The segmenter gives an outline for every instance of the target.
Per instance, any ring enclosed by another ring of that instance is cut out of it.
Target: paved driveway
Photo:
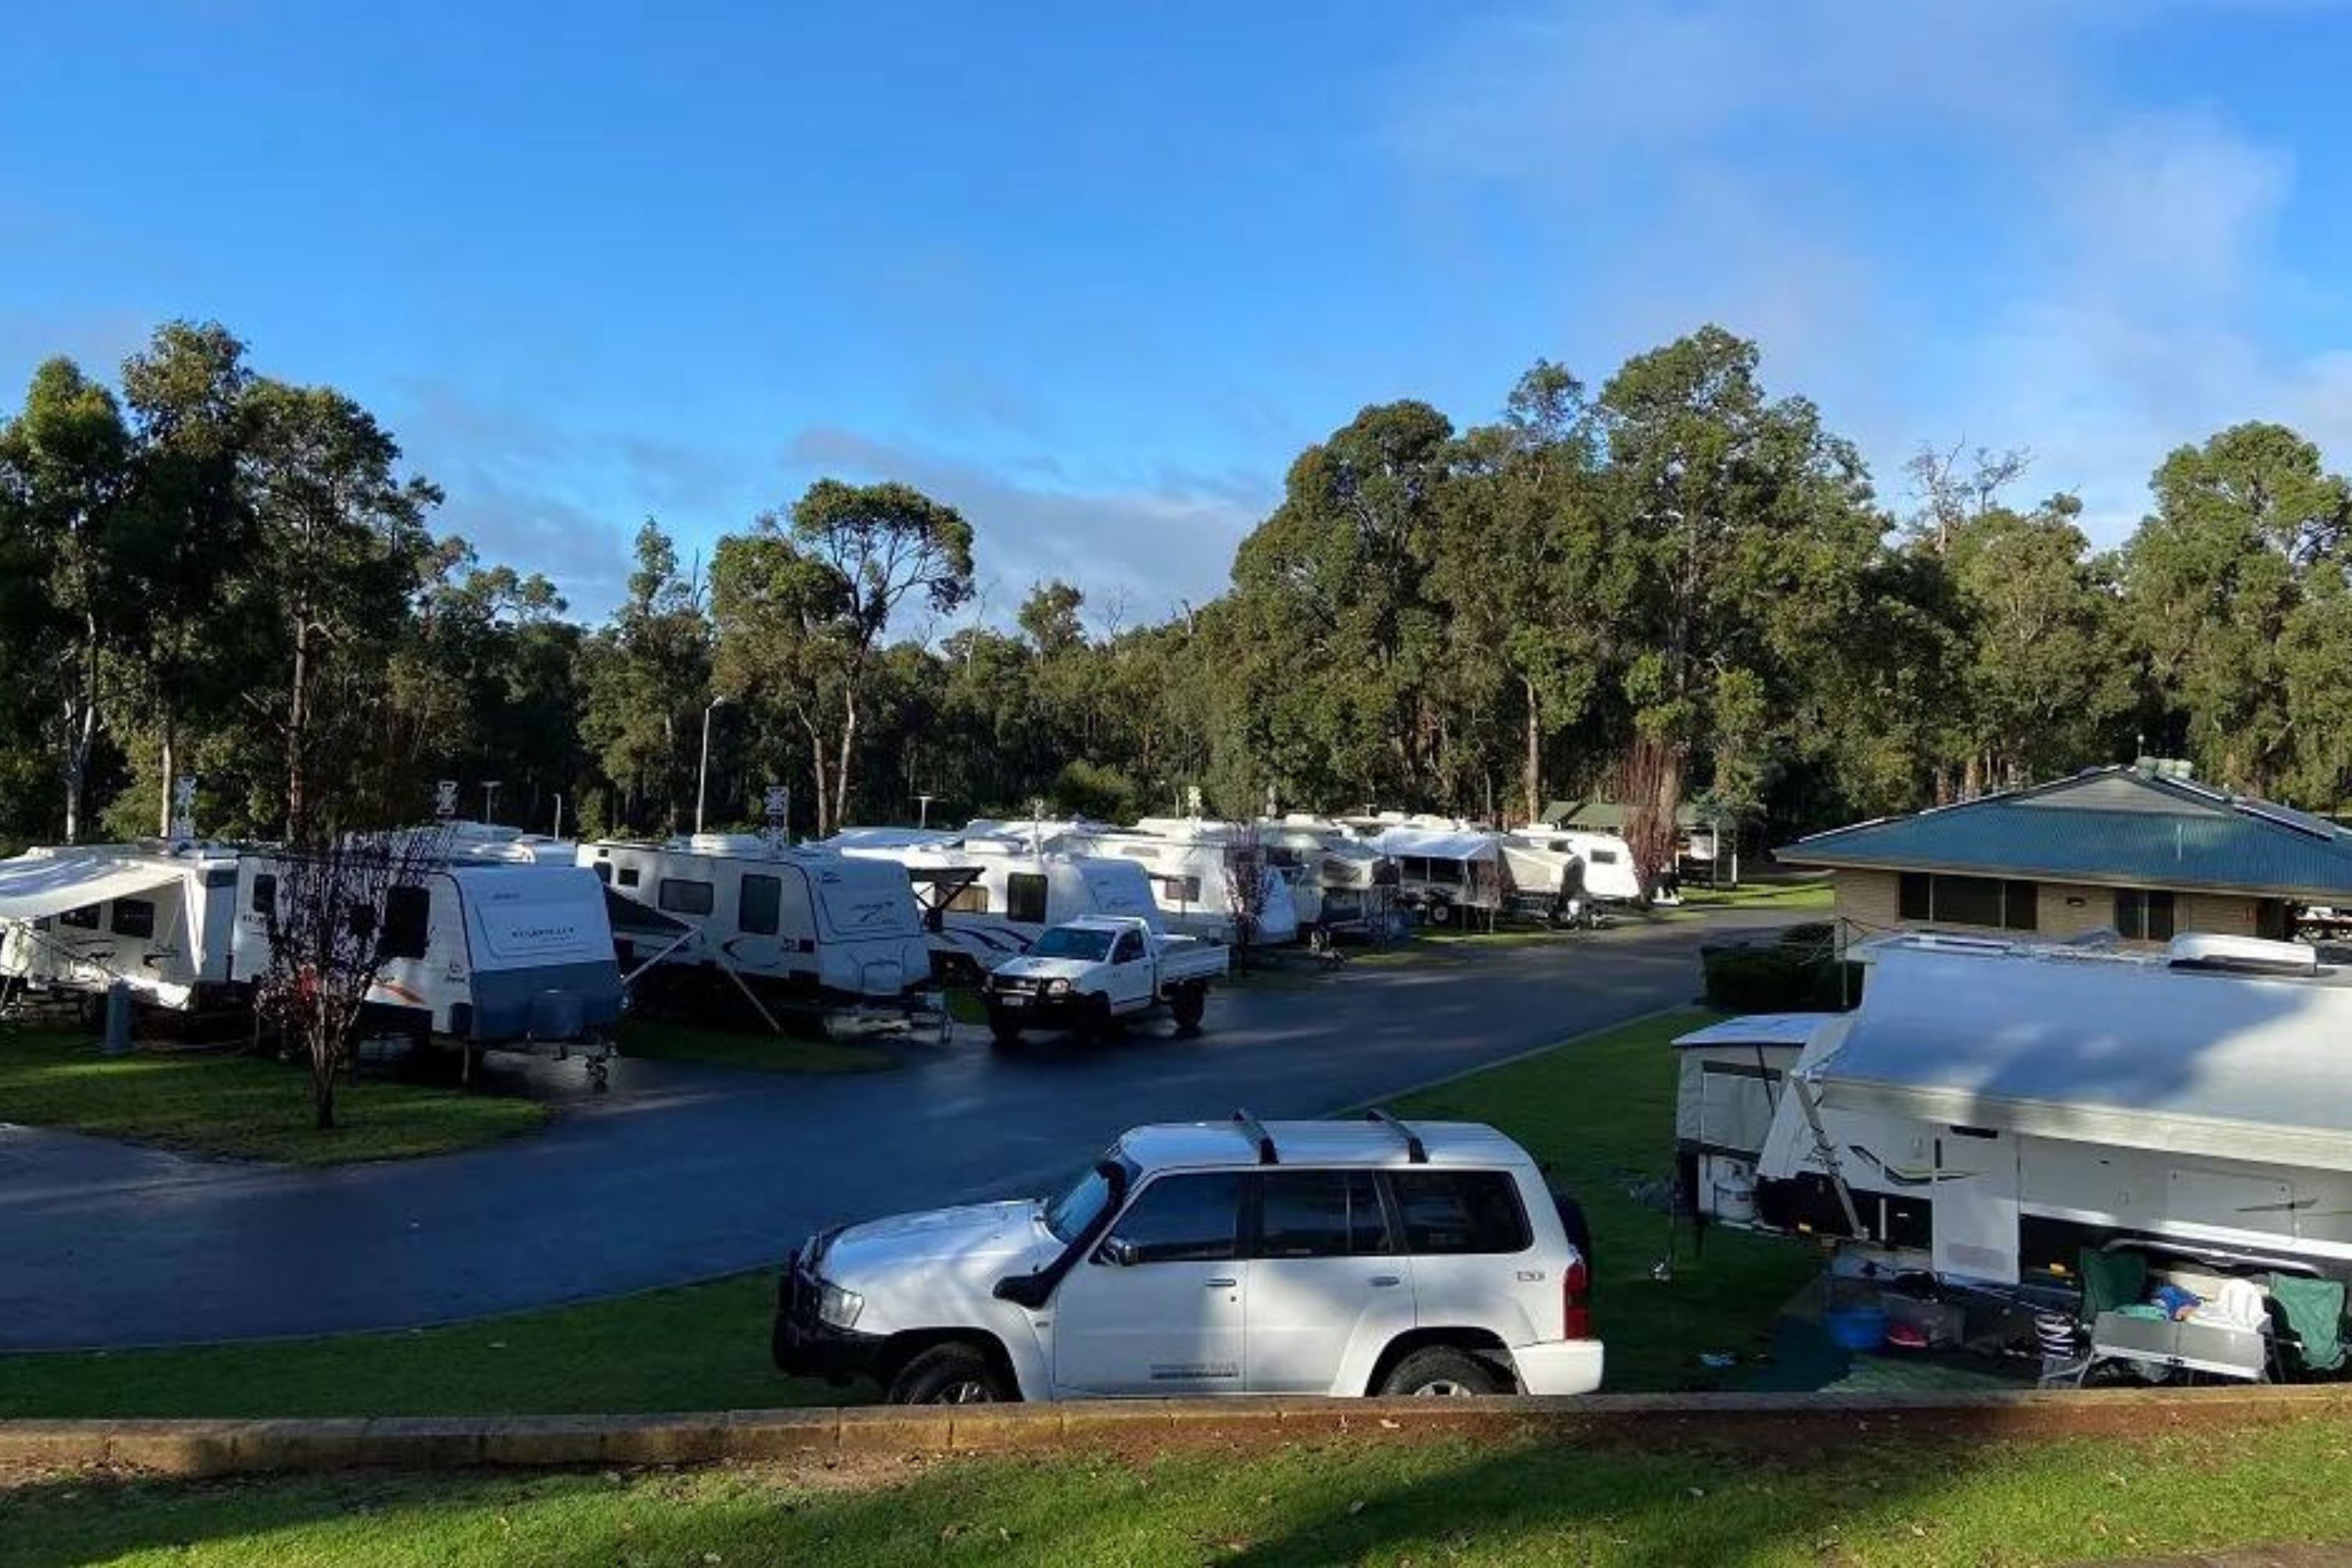
[[[762,1266],[822,1223],[1040,1187],[1135,1122],[1223,1117],[1240,1104],[1266,1118],[1322,1115],[1691,998],[1698,942],[1738,928],[1786,924],[1791,916],[1726,912],[1705,921],[1620,929],[1570,944],[1504,951],[1469,961],[1347,968],[1328,976],[1280,977],[1217,994],[1202,1037],[1178,1039],[1155,1024],[1097,1051],[1042,1040],[1009,1056],[990,1050],[980,1029],[959,1029],[950,1046],[909,1046],[907,1066],[892,1073],[810,1079],[631,1061],[616,1064],[613,1096],[576,1106],[543,1135],[446,1158],[317,1171],[198,1161],[59,1132],[0,1126],[0,1349],[131,1346],[402,1327],[577,1300]]]

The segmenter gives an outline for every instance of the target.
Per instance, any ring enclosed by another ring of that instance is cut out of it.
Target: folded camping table
[[[2194,1372],[2250,1382],[2265,1381],[2269,1359],[2269,1339],[2263,1331],[2230,1327],[2210,1322],[2147,1319],[2110,1310],[2100,1314],[2094,1324],[2088,1370],[2104,1363],[2119,1360],[2146,1367]]]

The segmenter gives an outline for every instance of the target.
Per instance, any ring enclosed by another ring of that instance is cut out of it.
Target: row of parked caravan
[[[789,846],[753,835],[700,835],[658,842],[562,840],[472,823],[448,828],[445,856],[417,888],[396,890],[383,918],[384,973],[372,999],[387,1026],[486,1045],[608,1029],[640,976],[713,970],[756,992],[827,1005],[902,1005],[943,979],[971,979],[1027,949],[1048,927],[1087,917],[1139,917],[1156,931],[1255,946],[1383,936],[1414,918],[1439,925],[1519,911],[1559,923],[1589,921],[1596,906],[1639,897],[1625,842],[1610,835],[1536,828],[1497,833],[1452,820],[1388,814],[1340,820],[1295,816],[1243,825],[1194,818],[1147,818],[1129,827],[1086,821],[976,821],[958,829],[855,828],[822,843]],[[154,842],[37,849],[0,863],[0,984],[93,997],[121,982],[143,1004],[178,1010],[241,1000],[268,964],[268,916],[281,867],[268,847]]]

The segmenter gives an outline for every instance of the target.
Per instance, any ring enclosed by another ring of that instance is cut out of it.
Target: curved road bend
[[[1455,963],[1350,968],[1330,977],[1278,978],[1219,994],[1202,1037],[1178,1040],[1155,1022],[1094,1053],[1044,1038],[1008,1058],[965,1027],[949,1047],[909,1046],[898,1072],[807,1079],[646,1062],[616,1062],[612,1097],[578,1102],[543,1135],[449,1157],[319,1171],[198,1160],[59,1132],[0,1125],[0,1350],[121,1347],[396,1328],[581,1300],[767,1265],[820,1224],[1043,1187],[1132,1123],[1223,1117],[1240,1104],[1266,1118],[1317,1116],[1691,998],[1701,938],[1789,923],[1785,913],[1727,911],[1699,921],[1612,930],[1569,945],[1505,951]]]

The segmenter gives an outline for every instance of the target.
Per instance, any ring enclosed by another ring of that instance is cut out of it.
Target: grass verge
[[[0,1355],[0,1417],[226,1415],[287,1416],[620,1413],[832,1404],[865,1396],[823,1384],[782,1379],[770,1363],[767,1333],[774,1276],[763,1273],[583,1305],[433,1329],[241,1345],[111,1352]]]
[[[1691,909],[1745,908],[1799,910],[1829,910],[1834,906],[1833,888],[1827,879],[1809,879],[1799,880],[1752,881],[1732,889],[1717,889],[1685,884],[1682,890],[1684,906]]]
[[[723,1468],[677,1473],[318,1477],[189,1485],[69,1477],[0,1491],[0,1563],[32,1568],[103,1562],[126,1564],[768,1563],[936,1566],[939,1563],[1155,1565],[1370,1563],[1744,1565],[2042,1563],[2352,1536],[2346,1436],[2324,1417],[2256,1431],[1964,1445],[1890,1437],[1826,1455],[1616,1449],[1533,1443],[1292,1446],[1250,1458],[1244,1471],[1231,1454],[890,1462],[847,1471]]]
[[[191,1152],[319,1165],[438,1153],[470,1147],[540,1128],[549,1112],[531,1101],[369,1077],[341,1086],[335,1100],[339,1127],[327,1132],[314,1129],[306,1068],[256,1056],[143,1047],[126,1058],[105,1058],[90,1037],[67,1032],[14,1028],[0,1031],[0,1119],[158,1144]]]
[[[622,1026],[618,1044],[623,1057],[699,1063],[738,1068],[799,1074],[835,1074],[887,1070],[898,1064],[889,1051],[873,1045],[779,1035],[761,1028],[719,1029],[660,1019],[631,1019]]]

